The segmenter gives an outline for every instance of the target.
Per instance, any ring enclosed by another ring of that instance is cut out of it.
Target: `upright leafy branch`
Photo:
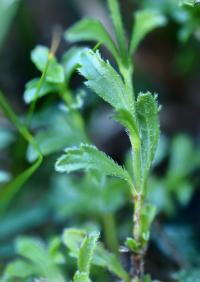
[[[118,65],[119,73],[106,61],[101,58],[99,50],[95,51],[85,49],[79,56],[79,66],[78,71],[86,80],[85,84],[114,109],[114,119],[121,123],[127,132],[129,137],[132,149],[132,162],[133,178],[123,169],[112,161],[101,152],[92,146],[83,145],[79,148],[67,149],[65,154],[56,162],[56,169],[62,172],[64,171],[69,172],[77,170],[97,170],[101,174],[123,178],[124,180],[128,181],[132,193],[134,205],[133,226],[133,237],[127,239],[126,243],[132,254],[132,270],[130,274],[132,281],[143,281],[144,277],[144,256],[146,252],[149,238],[150,227],[156,213],[155,207],[150,204],[146,203],[148,184],[148,178],[158,143],[160,131],[159,126],[157,95],[153,95],[149,92],[139,93],[136,98],[134,91],[134,86],[132,80],[133,69],[132,62],[132,57],[140,43],[147,34],[155,28],[163,26],[166,22],[165,17],[159,13],[151,10],[146,10],[137,12],[130,41],[126,39],[122,18],[117,0],[108,0],[108,4],[111,13],[117,45],[115,45],[101,23],[90,19],[81,21],[64,33],[66,38],[71,42],[86,41],[95,41],[105,45],[113,55]],[[97,27],[102,37],[95,33],[91,22]]]

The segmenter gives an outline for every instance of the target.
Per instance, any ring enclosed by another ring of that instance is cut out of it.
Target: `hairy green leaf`
[[[74,279],[73,277],[73,282],[91,282],[91,279],[90,281],[89,277],[87,273],[77,271],[75,274]]]
[[[138,126],[136,121],[132,114],[126,110],[120,108],[114,116],[115,121],[116,120],[123,125],[128,132],[129,134],[130,139],[134,139],[130,141],[134,144],[134,147],[139,141],[140,143],[139,137],[140,139],[139,133]]]
[[[136,50],[138,46],[140,43],[148,33],[155,29],[155,28],[164,26],[166,23],[166,18],[156,10],[150,10],[146,9],[148,10],[142,10],[137,12],[135,18],[134,26],[133,28],[131,41],[130,46],[130,53],[133,54]]]
[[[35,100],[44,96],[50,93],[57,92],[59,91],[59,87],[56,84],[47,82],[48,81],[44,81],[41,87],[41,88],[38,93],[37,98],[36,96],[36,92],[38,88],[38,83],[39,85],[40,78],[36,78],[28,82],[25,87],[24,97],[24,101],[28,104]]]
[[[105,62],[101,57],[98,51],[94,52],[89,50],[90,51],[83,52],[80,58],[80,63],[81,67],[79,69],[80,74],[88,80],[84,83],[91,89],[99,96],[117,110],[120,109],[125,109],[131,111],[133,107],[130,103],[126,89],[121,77],[119,75],[108,62]]]
[[[139,190],[140,183],[141,177],[141,170],[140,172],[141,164],[141,159],[140,148],[141,146],[140,135],[137,122],[133,116],[132,114],[125,110],[118,110],[114,117],[115,119],[123,125],[128,132],[128,133],[133,150],[133,157],[134,161],[133,161],[134,181],[134,185],[136,190]],[[131,171],[132,169],[132,163],[131,165]]]
[[[123,268],[120,262],[116,256],[108,251],[100,244],[98,244],[95,249],[92,261],[92,264],[100,266],[106,268],[120,278],[125,282],[130,282],[129,276]],[[83,230],[73,229],[65,229],[64,233],[63,234],[63,243],[69,248],[71,257],[72,256],[78,258],[79,252],[79,248],[83,241],[86,235],[86,234]]]
[[[78,268],[80,272],[84,272],[88,274],[89,274],[91,261],[93,256],[94,251],[96,246],[96,243],[98,239],[100,234],[97,232],[93,232],[86,236],[82,243],[82,244],[79,251],[78,264]]]
[[[139,127],[140,131],[141,143],[141,156],[142,176],[141,174],[142,180],[142,188],[146,185],[147,178],[156,150],[158,143],[160,132],[158,113],[159,109],[157,103],[157,97],[155,94],[154,96],[149,92],[145,93],[140,93],[137,100],[136,105],[136,109]]]
[[[104,153],[100,151],[94,146],[82,143],[80,147],[74,147],[66,149],[66,153],[57,160],[55,167],[56,171],[61,172],[66,172],[68,173],[79,170],[85,170],[83,171],[94,170],[99,171],[103,174],[109,176],[114,176],[122,179],[128,182],[132,186],[131,182],[131,178],[127,171],[123,168],[117,164],[109,157]]]
[[[49,50],[47,47],[39,45],[40,46],[35,47],[31,53],[31,59],[34,64],[35,64],[39,71],[44,72],[47,62],[49,59],[49,63],[45,78],[46,81],[53,83],[63,83],[64,81],[64,68],[59,64],[54,56],[49,57]]]
[[[103,26],[98,20],[90,18],[85,18],[70,28],[65,32],[65,39],[71,42],[88,41],[96,41],[96,42],[104,44],[117,60],[118,56],[118,53],[115,45],[112,39]]]

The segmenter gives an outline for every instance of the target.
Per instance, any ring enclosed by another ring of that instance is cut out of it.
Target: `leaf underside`
[[[74,171],[81,170],[86,171],[90,170],[94,170],[99,171],[106,176],[114,176],[122,179],[126,181],[131,185],[131,180],[129,175],[127,171],[123,168],[117,164],[109,157],[104,153],[100,151],[94,146],[86,144],[81,144],[80,147],[74,147],[66,149],[66,153],[57,160],[55,167],[58,172],[65,172],[69,173]]]

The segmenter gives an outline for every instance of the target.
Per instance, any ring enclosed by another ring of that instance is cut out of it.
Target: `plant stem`
[[[133,232],[134,239],[138,242],[140,241],[140,231],[141,227],[140,229],[141,213],[142,203],[142,199],[140,194],[137,194],[134,198],[134,210],[133,221],[134,225]]]
[[[118,250],[119,246],[118,241],[116,234],[117,234],[116,229],[115,219],[112,213],[105,213],[107,214],[103,214],[102,218],[104,229],[104,231],[105,241],[109,249],[115,253],[116,254],[118,254]]]
[[[133,238],[137,243],[139,247],[141,244],[141,249],[137,252],[133,252],[131,259],[132,266],[131,273],[131,282],[142,282],[142,278],[144,274],[144,256],[147,248],[142,246],[142,234],[141,221],[142,220],[141,216],[143,204],[143,194],[138,192],[136,196],[134,196],[134,201],[133,224]],[[120,71],[123,77],[129,97],[129,100],[133,114],[136,118],[136,110],[135,106],[136,100],[132,78],[133,73],[133,69],[130,63],[132,58],[129,58],[129,62],[128,66],[121,64],[119,65]],[[141,146],[141,142],[140,138],[136,138],[130,135],[131,146],[134,153],[133,165],[133,169],[135,178],[135,184],[138,189],[141,185],[141,158],[140,154]]]
[[[141,214],[143,203],[143,198],[141,194],[136,194],[138,195],[134,197],[134,205],[133,224],[134,224],[133,229],[133,236],[135,241],[139,244],[141,244],[141,236],[142,238],[141,229]],[[132,282],[141,281],[141,279],[144,273],[144,258],[145,250],[146,249],[142,248],[136,253],[133,253],[132,256],[132,267],[131,274],[133,278],[132,277]]]

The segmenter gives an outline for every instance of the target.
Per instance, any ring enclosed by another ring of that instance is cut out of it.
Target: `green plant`
[[[123,125],[128,133],[132,148],[132,158],[133,180],[128,172],[95,147],[88,144],[82,144],[79,146],[66,149],[66,153],[60,157],[56,163],[56,170],[60,172],[71,172],[79,170],[92,171],[97,171],[101,177],[106,176],[114,176],[122,179],[127,182],[134,202],[133,230],[133,237],[127,238],[126,243],[132,254],[132,269],[131,278],[134,281],[143,281],[144,277],[144,258],[147,248],[150,231],[150,227],[155,215],[155,207],[146,202],[148,187],[148,178],[158,142],[159,136],[159,123],[158,116],[159,108],[157,104],[157,96],[150,93],[151,92],[140,93],[136,98],[132,81],[132,77],[134,69],[132,65],[132,58],[140,42],[147,33],[157,26],[162,26],[165,22],[165,18],[158,13],[150,10],[138,12],[136,16],[131,39],[127,48],[123,25],[119,9],[118,2],[114,0],[108,1],[112,17],[117,43],[116,45],[103,27],[98,21],[91,19],[85,19],[76,24],[65,33],[66,39],[72,42],[93,40],[105,45],[112,54],[115,59],[120,73],[116,72],[112,66],[101,58],[99,51],[89,50],[82,51],[78,61],[79,66],[78,71],[86,80],[85,84],[104,100],[114,108],[115,112],[113,118]]]
[[[152,7],[157,10],[143,10],[136,13],[130,42],[126,38],[117,1],[109,0],[109,5],[113,19],[115,39],[112,39],[101,23],[95,19],[84,19],[65,32],[64,38],[72,43],[92,41],[97,43],[93,49],[86,47],[71,47],[59,61],[55,55],[59,40],[56,32],[50,49],[44,46],[36,46],[31,53],[31,60],[41,75],[26,84],[24,95],[24,100],[29,108],[27,115],[18,118],[4,96],[0,93],[0,107],[16,127],[20,134],[11,127],[0,127],[0,145],[2,165],[0,172],[0,258],[7,259],[0,264],[0,273],[2,281],[16,282],[45,281],[88,281],[110,281],[111,275],[117,280],[128,282],[137,281],[148,282],[152,281],[143,269],[150,236],[151,224],[157,212],[166,215],[169,222],[172,216],[177,215],[177,206],[185,206],[191,199],[195,184],[190,176],[199,167],[199,153],[188,138],[184,136],[178,136],[174,138],[165,162],[166,173],[158,176],[156,172],[151,174],[151,168],[160,162],[168,151],[166,146],[158,148],[159,129],[157,97],[148,92],[136,94],[132,79],[135,70],[134,55],[142,39],[153,29],[164,25],[166,20],[162,13],[173,19],[180,24],[179,38],[186,41],[193,34],[198,40],[199,10],[197,1],[180,1],[181,5],[177,7],[177,1],[164,1],[144,0],[140,2],[143,7]],[[197,239],[193,236],[197,230],[184,223],[181,227],[165,223],[161,215],[153,226],[152,238],[153,244],[161,250],[161,255],[177,265],[180,271],[175,270],[174,279],[178,281],[199,280]],[[128,167],[120,165],[94,146],[89,133],[85,109],[93,106],[89,96],[91,89],[114,109],[113,119],[123,125],[131,141],[131,147]],[[86,88],[82,87],[74,91],[71,87],[72,76],[77,69],[86,80]],[[115,68],[102,58],[99,50],[102,44],[107,47],[114,59]],[[45,238],[45,242],[36,238],[24,236],[16,237],[24,232],[35,232],[35,228],[39,229],[39,235]],[[62,235],[50,240],[55,230],[60,230],[66,226],[75,226],[80,229],[66,228]],[[52,165],[60,152],[65,149],[65,153],[57,160],[56,169],[63,174],[52,172]],[[133,222],[125,217],[134,208]],[[74,172],[80,170],[85,172],[69,175],[63,172]],[[128,234],[124,245],[120,249],[119,244]],[[96,242],[99,236],[102,231],[101,243]],[[0,45],[5,32],[2,37],[0,27]],[[156,149],[159,154],[154,158]],[[39,172],[31,179],[35,171]],[[12,250],[12,241],[16,243]],[[78,271],[75,264],[78,260]]]
[[[150,93],[150,92],[135,94],[132,79],[134,72],[132,60],[138,46],[147,33],[157,27],[162,26],[166,23],[166,19],[158,12],[151,10],[140,11],[136,13],[131,39],[127,47],[125,33],[117,0],[108,0],[112,17],[116,39],[116,44],[99,21],[92,19],[84,19],[68,30],[65,34],[65,38],[71,42],[88,41],[95,41],[99,44],[92,50],[85,48],[73,48],[64,55],[60,64],[55,57],[56,46],[58,42],[55,38],[50,50],[43,46],[36,47],[31,54],[31,59],[42,74],[40,78],[36,78],[27,84],[24,96],[25,102],[31,106],[25,122],[18,119],[2,95],[0,97],[0,105],[22,135],[29,144],[27,155],[28,160],[34,163],[26,170],[4,188],[2,193],[3,197],[2,212],[6,209],[20,188],[41,165],[44,156],[57,152],[64,147],[68,147],[64,155],[60,157],[56,163],[56,170],[60,172],[71,172],[79,170],[86,170],[87,183],[96,181],[96,186],[100,186],[105,177],[112,176],[124,181],[124,188],[129,187],[129,192],[134,203],[133,232],[126,240],[127,247],[132,254],[132,269],[127,273],[119,262],[116,244],[110,247],[117,255],[108,252],[101,246],[91,250],[94,255],[93,264],[107,268],[122,280],[126,282],[133,281],[151,281],[150,277],[145,275],[143,267],[145,254],[147,249],[150,233],[150,228],[156,212],[155,207],[147,202],[148,180],[159,137],[159,126],[157,96]],[[87,80],[86,85],[105,101],[113,107],[115,112],[113,118],[124,126],[130,139],[132,150],[132,162],[133,178],[125,168],[115,163],[112,159],[92,145],[86,133],[84,122],[79,112],[83,95],[78,93],[75,99],[70,89],[69,84],[72,75],[77,66],[81,75]],[[64,120],[58,117],[58,121],[65,125],[65,129],[56,127],[56,120],[49,121],[48,130],[39,132],[36,136],[32,135],[27,128],[34,129],[34,112],[38,99],[53,93],[58,93],[65,105],[63,107],[65,116]],[[76,231],[70,246],[68,238],[63,241],[70,249],[72,256],[78,257],[80,242],[83,232]],[[98,49],[101,44],[105,45],[112,54],[118,67],[118,72],[108,62],[103,60]],[[79,263],[79,270],[74,277],[74,281],[90,281],[88,264],[84,267]],[[28,272],[26,276],[33,275],[49,278],[50,273],[41,271],[39,267],[35,267],[34,253],[27,257],[32,261],[31,266],[35,272]],[[45,259],[48,264],[46,270],[50,269],[58,275],[57,268],[51,260],[45,253]],[[91,236],[92,243],[86,239],[81,250],[88,248],[86,244],[94,244],[98,236]],[[65,231],[65,235],[72,236],[71,231]],[[106,180],[107,190],[110,186],[110,181]],[[73,247],[78,237],[79,244]],[[87,263],[85,256],[82,262]],[[32,244],[28,240],[28,245]],[[24,257],[28,256],[21,253]]]

